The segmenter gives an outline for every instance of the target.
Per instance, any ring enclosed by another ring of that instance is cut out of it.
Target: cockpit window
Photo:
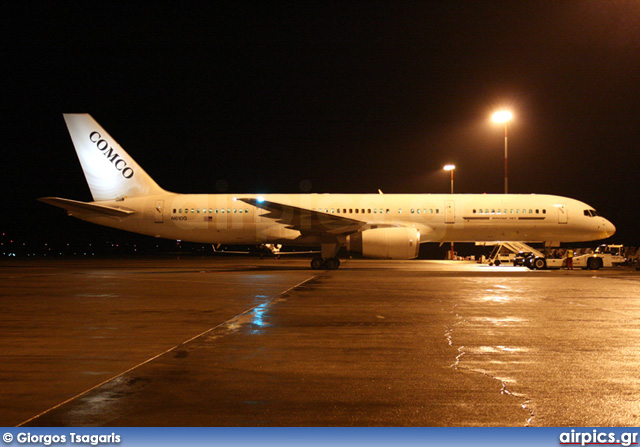
[[[584,210],[584,214],[585,216],[594,217],[598,216],[598,214],[595,210],[591,209],[589,210]]]

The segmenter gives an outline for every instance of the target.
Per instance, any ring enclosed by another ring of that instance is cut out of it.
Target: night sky
[[[96,226],[66,217],[63,212],[35,201],[40,196],[56,196],[87,201],[92,200],[61,114],[89,112],[165,190],[188,193],[245,192],[265,193],[286,192],[376,193],[447,193],[450,185],[443,164],[454,163],[456,193],[503,193],[504,129],[490,121],[491,112],[509,106],[516,117],[509,127],[509,188],[511,193],[545,193],[571,197],[589,203],[619,228],[612,241],[640,245],[640,4],[637,0],[549,1],[443,1],[201,2],[14,2],[0,7],[2,50],[2,230],[21,238],[72,237],[79,232],[101,235]]]

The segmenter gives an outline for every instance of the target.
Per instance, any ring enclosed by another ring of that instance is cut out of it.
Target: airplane
[[[86,202],[54,197],[45,197],[38,200],[66,210],[69,215],[88,222],[156,237],[200,243],[240,245],[284,244],[290,246],[319,246],[321,254],[311,260],[311,269],[339,269],[340,262],[336,255],[341,248],[368,258],[391,259],[412,259],[418,257],[420,244],[430,242],[482,242],[505,241],[542,242],[549,246],[557,246],[562,242],[592,241],[607,238],[615,233],[615,226],[585,203],[569,198],[552,195],[520,194],[206,194],[179,194],[163,190],[89,114],[63,114],[65,121],[94,201]]]

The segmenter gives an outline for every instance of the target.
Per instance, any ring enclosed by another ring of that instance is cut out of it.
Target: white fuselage
[[[332,270],[340,267],[337,254],[341,247],[367,257],[386,259],[413,259],[419,255],[419,242],[481,242],[510,241],[559,243],[603,239],[615,233],[615,227],[586,204],[569,198],[548,195],[470,194],[272,194],[261,196],[254,194],[226,194],[204,195],[170,193],[161,188],[109,134],[89,114],[65,114],[64,118],[94,200],[89,203],[54,197],[45,197],[38,200],[65,209],[71,215],[89,222],[162,238],[214,244],[278,244],[320,246],[322,254],[311,261],[311,268]]]
[[[292,245],[319,245],[322,239],[312,228],[292,229],[272,218],[265,217],[269,212],[239,200],[258,198],[330,215],[338,216],[366,223],[367,227],[386,226],[415,227],[420,233],[420,242],[489,242],[493,241],[568,242],[597,240],[611,236],[616,229],[607,219],[588,212],[592,207],[574,199],[550,195],[489,194],[267,194],[260,196],[256,194],[182,194],[168,193],[113,201],[94,202],[136,212],[119,219],[102,216],[80,215],[75,217],[98,224],[157,237],[203,243],[244,244],[280,243]]]

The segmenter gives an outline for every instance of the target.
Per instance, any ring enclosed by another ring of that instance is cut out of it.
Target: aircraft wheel
[[[311,264],[311,268],[315,270],[319,270],[323,268],[324,267],[324,263],[322,258],[320,257],[316,257],[312,259]]]
[[[328,270],[334,270],[339,268],[340,264],[340,262],[338,258],[329,258],[324,262],[324,267]]]
[[[496,259],[494,263],[495,266],[499,266],[501,265],[501,261],[498,259]]]

